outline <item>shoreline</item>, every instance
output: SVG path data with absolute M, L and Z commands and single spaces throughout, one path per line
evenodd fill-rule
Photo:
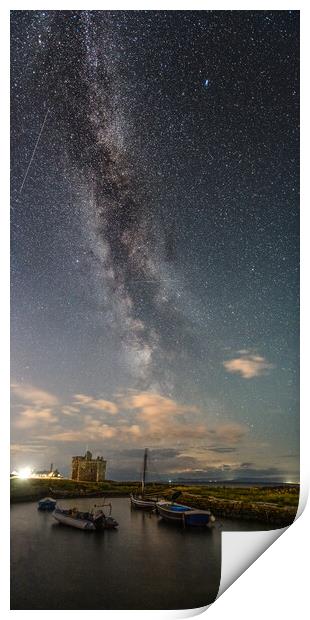
M 79 494 L 74 493 L 74 494 L 57 493 L 51 492 L 48 496 L 58 500 L 63 499 L 79 499 L 101 497 L 129 497 L 129 494 L 125 492 L 120 492 L 110 491 L 104 494 L 102 493 L 94 492 L 85 494 L 81 493 Z M 37 501 L 42 498 L 42 494 L 35 494 L 31 496 L 23 496 L 12 498 L 11 496 L 10 502 L 11 504 L 22 503 L 33 502 Z
M 235 520 L 254 520 L 280 527 L 286 527 L 293 523 L 298 509 L 299 493 L 299 485 L 289 486 L 274 486 L 258 488 L 254 486 L 229 488 L 224 486 L 190 485 L 175 485 L 152 483 L 148 485 L 148 493 L 161 496 L 166 499 L 170 499 L 172 493 L 178 490 L 182 492 L 178 502 L 194 507 L 211 511 L 216 518 L 227 518 Z M 139 486 L 138 482 L 124 482 L 108 481 L 101 483 L 86 483 L 78 482 L 68 479 L 11 479 L 11 504 L 37 501 L 45 496 L 50 496 L 56 499 L 74 499 L 102 497 L 129 497 L 131 492 L 136 492 Z

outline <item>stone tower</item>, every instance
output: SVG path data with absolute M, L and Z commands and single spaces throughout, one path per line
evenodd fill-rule
M 71 476 L 73 480 L 91 482 L 100 482 L 105 480 L 106 468 L 107 462 L 102 457 L 98 457 L 94 460 L 90 451 L 87 451 L 85 456 L 76 456 L 72 457 L 72 476 Z

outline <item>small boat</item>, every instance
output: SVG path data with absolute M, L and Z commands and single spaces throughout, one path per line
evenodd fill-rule
M 56 504 L 56 500 L 53 500 L 55 499 L 49 497 L 45 497 L 38 501 L 38 507 L 37 505 L 38 510 L 43 511 L 51 511 L 55 509 Z
M 60 523 L 80 529 L 85 530 L 91 530 L 114 529 L 118 527 L 118 523 L 111 515 L 112 505 L 103 503 L 102 505 L 95 505 L 90 511 L 80 511 L 76 508 L 64 509 L 58 506 L 57 505 L 53 513 L 53 517 Z M 102 509 L 105 505 L 110 507 L 110 512 L 107 516 Z
M 157 501 L 155 498 L 149 498 L 146 496 L 131 494 L 130 497 L 132 507 L 136 509 L 149 510 L 155 510 Z
M 131 506 L 136 509 L 149 510 L 156 510 L 156 505 L 158 501 L 158 497 L 156 498 L 145 494 L 145 485 L 147 465 L 148 453 L 147 447 L 144 452 L 143 470 L 141 488 L 141 492 L 137 494 L 131 493 L 130 496 Z
M 210 526 L 215 522 L 215 518 L 210 511 L 192 508 L 188 506 L 176 503 L 172 501 L 159 501 L 156 505 L 159 515 L 165 520 L 170 522 L 179 523 L 184 526 Z

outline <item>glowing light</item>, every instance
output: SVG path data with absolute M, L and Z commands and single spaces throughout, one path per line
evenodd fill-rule
M 24 479 L 26 479 L 30 477 L 31 475 L 31 469 L 28 467 L 26 467 L 19 470 L 17 474 L 19 478 Z

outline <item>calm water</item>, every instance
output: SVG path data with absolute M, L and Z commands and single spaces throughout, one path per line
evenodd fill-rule
M 121 525 L 117 531 L 85 532 L 56 523 L 51 513 L 39 512 L 36 503 L 26 503 L 11 505 L 11 609 L 175 609 L 200 607 L 211 603 L 216 597 L 220 580 L 221 530 L 247 530 L 266 529 L 263 524 L 223 520 L 213 529 L 188 529 L 165 523 L 157 515 L 131 510 L 128 498 L 113 498 L 113 515 Z M 76 506 L 86 509 L 97 499 L 60 500 L 60 506 Z

